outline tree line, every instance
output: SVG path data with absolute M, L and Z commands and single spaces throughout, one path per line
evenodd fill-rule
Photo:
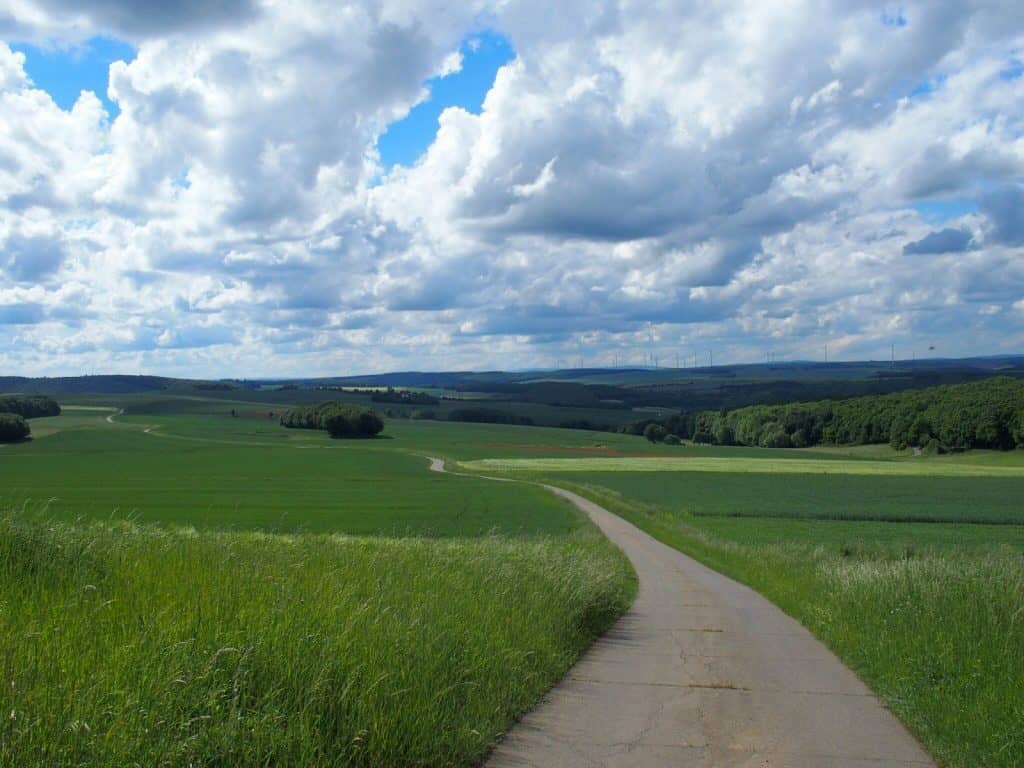
M 515 414 L 497 409 L 481 407 L 454 408 L 448 415 L 448 421 L 459 422 L 505 424 L 532 426 L 534 422 L 531 417 L 519 416 Z
M 45 416 L 52 416 L 59 415 L 61 411 L 59 404 L 51 397 L 40 395 L 2 395 L 0 399 L 0 442 L 16 442 L 27 438 L 31 432 L 27 419 Z
M 371 396 L 371 401 L 381 403 L 389 403 L 419 405 L 439 405 L 439 399 L 427 393 L 407 390 L 396 390 L 390 387 L 384 391 L 374 391 Z
M 730 411 L 724 410 L 674 414 L 665 419 L 636 422 L 628 430 L 658 443 L 671 436 L 709 444 L 755 446 L 774 448 L 800 448 L 824 443 L 849 445 L 890 443 L 897 450 L 916 447 L 932 452 L 960 451 L 976 448 L 1008 450 L 1024 445 L 1024 381 L 1005 377 L 995 377 L 983 381 L 941 386 L 898 393 L 804 403 L 750 406 Z
M 61 409 L 56 400 L 51 397 L 43 395 L 0 395 L 0 413 L 8 413 L 20 415 L 25 419 L 48 416 L 55 416 L 61 414 Z
M 309 406 L 296 406 L 283 413 L 280 419 L 280 424 L 288 428 L 314 429 L 325 430 L 334 438 L 366 438 L 375 436 L 382 431 L 384 425 L 382 419 L 374 410 L 356 405 L 331 401 Z

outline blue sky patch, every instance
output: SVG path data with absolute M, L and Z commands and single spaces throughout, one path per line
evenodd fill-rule
M 911 207 L 917 211 L 927 222 L 934 224 L 940 224 L 961 216 L 978 212 L 978 204 L 975 200 L 964 198 L 951 198 L 949 199 L 934 199 L 915 202 Z
M 119 115 L 119 108 L 107 98 L 110 64 L 119 60 L 130 61 L 135 58 L 136 50 L 126 43 L 105 37 L 94 37 L 80 45 L 70 48 L 44 48 L 29 44 L 12 44 L 11 49 L 23 53 L 25 57 L 24 68 L 35 85 L 50 94 L 56 104 L 64 110 L 71 109 L 83 90 L 93 91 L 100 99 L 111 118 Z
M 892 9 L 887 9 L 882 12 L 881 19 L 883 24 L 888 27 L 901 28 L 907 26 L 908 22 L 902 6 Z
M 1008 81 L 1015 80 L 1024 75 L 1024 60 L 1014 58 L 1007 67 L 1000 71 L 999 75 L 1001 79 Z
M 941 88 L 947 79 L 947 75 L 941 75 L 920 82 L 910 90 L 909 97 L 913 99 L 928 96 Z
M 382 164 L 386 169 L 396 165 L 411 166 L 421 157 L 436 137 L 440 113 L 447 107 L 457 106 L 478 115 L 484 98 L 492 85 L 499 68 L 515 58 L 515 53 L 508 39 L 498 33 L 488 31 L 470 36 L 461 45 L 462 69 L 445 77 L 430 78 L 425 84 L 430 90 L 430 96 L 412 109 L 406 117 L 390 125 L 377 140 Z

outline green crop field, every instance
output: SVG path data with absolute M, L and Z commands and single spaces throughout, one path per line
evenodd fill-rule
M 708 472 L 574 472 L 556 475 L 572 482 L 598 485 L 619 492 L 629 498 L 676 512 L 701 516 L 728 516 L 849 520 L 874 520 L 900 522 L 960 522 L 1024 524 L 1024 477 L 911 476 L 819 473 L 815 474 L 755 473 L 742 470 L 736 473 Z
M 367 534 L 451 536 L 455 535 L 565 533 L 580 525 L 580 517 L 567 504 L 538 489 L 428 473 L 426 459 L 406 452 L 374 447 L 378 443 L 390 446 L 395 440 L 330 441 L 324 433 L 282 429 L 278 424 L 266 425 L 268 435 L 231 431 L 243 420 L 217 416 L 176 416 L 164 418 L 178 432 L 149 431 L 118 421 L 107 423 L 105 413 L 71 411 L 65 416 L 36 420 L 50 434 L 26 444 L 6 447 L 0 463 L 0 486 L 6 506 L 47 504 L 50 515 L 64 519 L 121 517 L 202 528 L 257 529 L 268 531 L 322 531 Z

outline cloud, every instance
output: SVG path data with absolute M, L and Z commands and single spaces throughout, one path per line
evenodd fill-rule
M 52 236 L 25 236 L 17 234 L 8 236 L 0 248 L 0 275 L 16 282 L 41 282 L 52 276 L 62 265 L 67 256 L 65 246 L 61 238 Z
M 760 359 L 766 345 L 780 354 L 813 355 L 829 338 L 848 355 L 871 355 L 891 343 L 960 328 L 943 352 L 997 351 L 1024 337 L 1024 315 L 1012 308 L 1020 294 L 1024 91 L 1008 76 L 1024 43 L 1024 11 L 999 3 L 906 3 L 888 26 L 872 4 L 834 0 L 809 9 L 793 3 L 651 4 L 472 0 L 455 6 L 430 0 L 162 3 L 26 0 L 0 13 L 0 33 L 62 46 L 104 33 L 135 41 L 137 58 L 110 69 L 110 94 L 120 112 L 111 120 L 91 93 L 65 111 L 27 79 L 22 57 L 0 43 L 0 305 L 19 330 L 0 341 L 0 366 L 21 371 L 132 370 L 249 375 L 424 367 L 537 366 L 574 356 L 582 346 L 599 360 L 637 358 L 655 346 L 674 351 L 714 348 L 718 360 Z M 473 65 L 454 54 L 485 26 L 508 38 L 517 58 L 502 67 L 478 114 L 448 107 L 428 150 L 413 167 L 381 168 L 377 137 L 424 97 L 427 80 Z M 937 231 L 913 206 L 939 196 L 979 203 Z
M 993 226 L 993 239 L 997 242 L 1012 246 L 1024 246 L 1024 187 L 1020 183 L 1003 186 L 982 196 L 980 208 L 988 217 Z
M 0 31 L 6 26 L 22 31 L 41 28 L 49 35 L 55 30 L 73 31 L 87 29 L 133 39 L 187 33 L 219 26 L 244 24 L 258 15 L 261 6 L 257 0 L 135 0 L 128 2 L 117 0 L 28 0 L 9 12 L 5 24 L 0 16 Z
M 907 244 L 903 247 L 903 254 L 908 255 L 922 255 L 965 252 L 974 246 L 974 236 L 972 232 L 966 229 L 946 228 L 941 230 L 933 232 L 918 240 Z

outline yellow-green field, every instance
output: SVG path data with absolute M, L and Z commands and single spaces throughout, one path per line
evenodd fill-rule
M 939 460 L 908 460 L 892 461 L 795 458 L 710 457 L 700 455 L 679 457 L 625 457 L 549 458 L 493 458 L 464 462 L 463 467 L 479 471 L 559 473 L 582 472 L 704 472 L 734 474 L 862 475 L 895 477 L 1024 477 L 1024 464 L 1009 466 Z

